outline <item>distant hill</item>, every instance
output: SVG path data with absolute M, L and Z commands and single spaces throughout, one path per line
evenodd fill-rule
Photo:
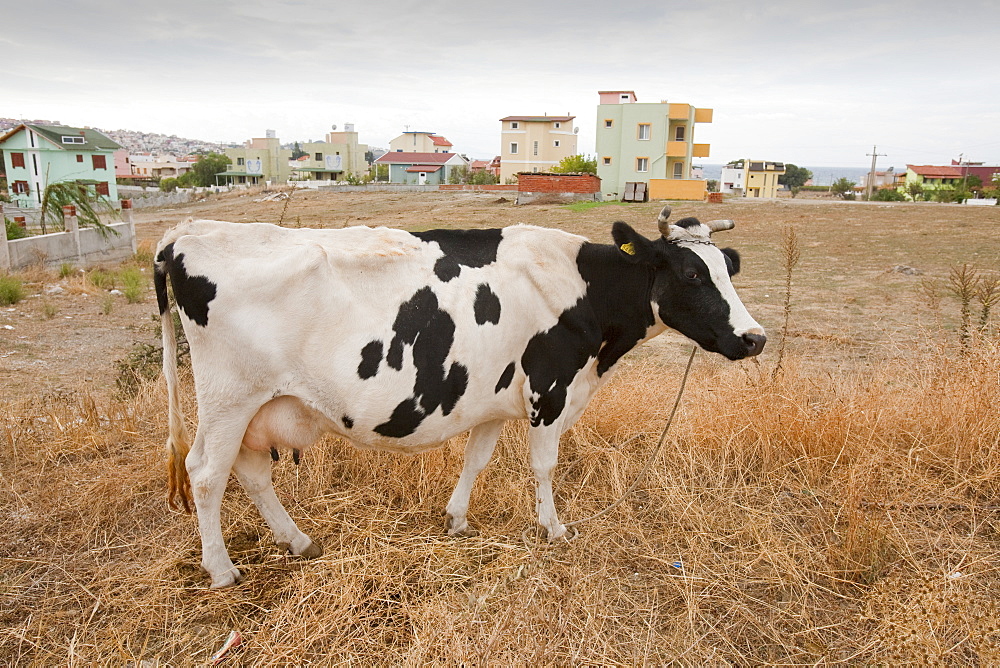
M 126 148 L 131 154 L 148 153 L 166 153 L 180 156 L 198 152 L 220 152 L 229 145 L 195 139 L 181 138 L 174 135 L 165 135 L 159 133 L 121 129 L 117 130 L 107 130 L 100 128 L 95 128 Z M 0 118 L 0 132 L 5 132 L 22 123 L 37 124 L 60 124 L 59 121 L 32 119 L 24 119 Z

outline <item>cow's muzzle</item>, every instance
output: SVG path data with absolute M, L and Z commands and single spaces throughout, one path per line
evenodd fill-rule
M 749 332 L 742 335 L 742 339 L 747 347 L 747 351 L 746 356 L 749 357 L 755 356 L 761 353 L 766 343 L 767 338 L 764 334 L 752 333 Z

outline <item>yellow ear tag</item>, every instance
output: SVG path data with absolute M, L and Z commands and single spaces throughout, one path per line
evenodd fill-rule
M 629 242 L 620 246 L 620 250 L 630 255 L 635 255 L 635 248 L 633 243 Z

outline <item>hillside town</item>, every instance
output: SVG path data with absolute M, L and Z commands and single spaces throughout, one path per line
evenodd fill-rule
M 321 141 L 282 141 L 272 129 L 238 144 L 223 144 L 141 131 L 70 127 L 50 120 L 0 118 L 0 199 L 25 209 L 39 208 L 47 185 L 62 182 L 80 183 L 114 202 L 131 188 L 171 191 L 179 188 L 294 184 L 300 187 L 381 186 L 428 188 L 494 188 L 520 191 L 518 202 L 531 201 L 531 187 L 577 199 L 637 201 L 658 200 L 697 200 L 733 197 L 760 199 L 794 196 L 811 185 L 812 172 L 785 161 L 741 157 L 723 166 L 720 179 L 706 179 L 700 161 L 711 156 L 711 145 L 694 140 L 697 126 L 713 122 L 714 110 L 673 101 L 640 102 L 632 90 L 598 91 L 595 155 L 580 150 L 575 115 L 510 115 L 497 119 L 498 155 L 472 158 L 438 129 L 404 130 L 383 149 L 361 143 L 355 123 L 332 126 Z M 906 170 L 869 170 L 860 184 L 843 178 L 829 187 L 829 193 L 845 199 L 994 203 L 1000 183 L 1000 167 L 960 158 L 947 165 L 906 165 Z M 528 180 L 525 175 L 562 174 L 557 180 Z M 597 179 L 573 179 L 585 174 Z

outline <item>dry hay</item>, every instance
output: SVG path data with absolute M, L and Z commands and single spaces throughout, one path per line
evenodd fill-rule
M 311 662 L 372 664 L 646 664 L 947 662 L 988 664 L 1000 660 L 997 642 L 996 506 L 1000 441 L 1000 363 L 995 341 L 982 341 L 966 353 L 930 351 L 920 365 L 895 365 L 819 378 L 786 359 L 782 373 L 751 361 L 733 364 L 700 355 L 669 444 L 635 494 L 611 514 L 585 526 L 575 541 L 551 545 L 534 538 L 531 476 L 521 424 L 509 425 L 473 494 L 469 517 L 481 535 L 457 540 L 444 536 L 442 512 L 461 467 L 462 438 L 417 458 L 357 451 L 336 439 L 310 451 L 299 468 L 284 459 L 274 468 L 278 494 L 302 528 L 326 548 L 323 558 L 305 562 L 278 553 L 262 520 L 234 481 L 226 497 L 222 522 L 231 554 L 246 576 L 243 585 L 221 592 L 207 590 L 194 518 L 166 510 L 162 472 L 165 392 L 155 383 L 127 404 L 81 395 L 50 396 L 6 407 L 2 416 L 3 533 L 0 659 L 9 666 L 157 661 L 174 665 L 203 664 L 233 629 L 245 638 L 233 660 L 245 666 Z M 564 437 L 555 487 L 563 521 L 591 515 L 625 491 L 651 449 L 671 404 L 683 362 L 633 359 L 598 396 L 578 426 Z

